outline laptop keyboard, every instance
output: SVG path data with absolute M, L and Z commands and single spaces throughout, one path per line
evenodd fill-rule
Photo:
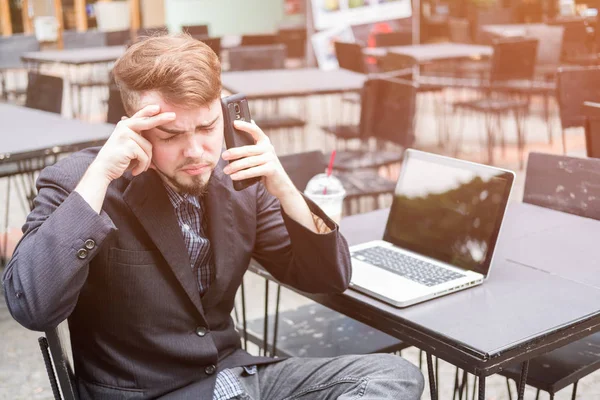
M 464 275 L 447 269 L 435 264 L 383 247 L 378 246 L 352 252 L 352 257 L 389 271 L 401 276 L 429 287 L 433 286 L 463 277 Z

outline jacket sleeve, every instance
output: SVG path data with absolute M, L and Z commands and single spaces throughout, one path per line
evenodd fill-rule
M 2 278 L 6 302 L 13 317 L 24 326 L 33 330 L 45 330 L 53 328 L 69 316 L 76 305 L 79 293 L 87 278 L 89 261 L 94 257 L 110 232 L 116 229 L 108 216 L 103 211 L 99 216 L 80 195 L 73 191 L 88 164 L 72 156 L 42 171 L 37 182 L 38 194 L 34 202 L 34 207 L 22 228 L 24 235 L 18 244 L 12 257 L 5 270 Z
M 321 209 L 305 197 L 307 203 L 312 213 L 321 218 L 332 231 L 328 233 L 318 234 L 313 232 L 291 218 L 283 211 L 278 200 L 267 192 L 263 185 L 258 185 L 257 212 L 257 234 L 253 257 L 271 274 L 282 283 L 290 285 L 302 291 L 313 293 L 331 293 L 342 292 L 348 288 L 351 275 L 351 266 L 349 250 L 346 240 L 341 234 L 337 225 L 323 213 Z

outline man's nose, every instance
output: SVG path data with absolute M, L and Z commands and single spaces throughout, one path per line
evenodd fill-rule
M 194 136 L 196 135 L 192 135 L 190 139 L 186 141 L 186 146 L 184 150 L 184 156 L 187 158 L 199 158 L 202 154 L 204 150 L 202 145 Z

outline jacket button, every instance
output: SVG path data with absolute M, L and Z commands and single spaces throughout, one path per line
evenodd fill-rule
M 205 368 L 205 372 L 207 375 L 211 375 L 215 373 L 216 369 L 215 365 L 210 365 L 206 367 Z
M 196 333 L 199 337 L 203 337 L 207 334 L 208 330 L 208 329 L 202 326 L 198 327 L 197 327 L 195 331 Z
M 91 250 L 95 248 L 96 244 L 94 240 L 90 239 L 89 239 L 85 241 L 85 248 L 89 250 Z
M 85 259 L 87 257 L 88 253 L 88 251 L 86 249 L 82 248 L 77 251 L 77 257 L 80 259 Z

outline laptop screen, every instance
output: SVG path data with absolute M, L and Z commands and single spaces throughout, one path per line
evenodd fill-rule
M 465 269 L 487 275 L 514 178 L 514 174 L 510 171 L 407 149 L 400 177 L 396 187 L 393 201 L 384 236 L 385 240 L 407 250 Z

